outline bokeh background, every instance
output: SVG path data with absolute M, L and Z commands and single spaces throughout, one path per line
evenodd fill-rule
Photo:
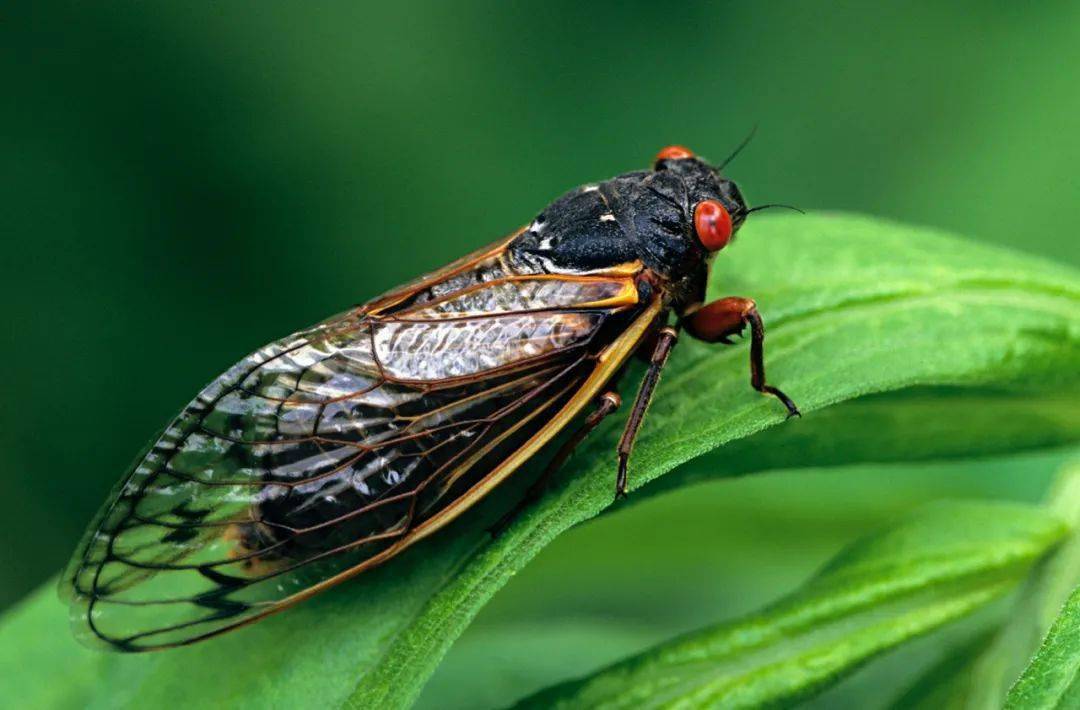
M 91 514 L 141 445 L 203 384 L 246 352 L 510 231 L 570 186 L 646 165 L 660 145 L 678 142 L 720 159 L 756 125 L 757 138 L 730 169 L 752 202 L 783 201 L 809 209 L 850 210 L 950 229 L 977 239 L 1080 265 L 1078 178 L 1080 171 L 1080 4 L 1074 3 L 617 3 L 613 2 L 455 3 L 77 3 L 38 1 L 8 4 L 0 15 L 0 239 L 0 366 L 4 372 L 0 413 L 0 609 L 48 579 L 62 565 Z M 1038 499 L 1059 456 L 1052 452 L 1004 462 L 853 469 L 750 477 L 656 499 L 570 533 L 500 595 L 451 654 L 428 690 L 443 700 L 512 687 L 525 660 L 581 668 L 681 630 L 751 609 L 795 584 L 847 539 L 916 502 L 946 495 Z M 493 636 L 511 633 L 540 645 L 521 644 L 522 659 L 484 656 Z M 700 569 L 679 591 L 665 586 L 665 564 L 685 569 Z M 604 626 L 608 647 L 585 644 L 593 624 Z M 559 659 L 537 651 L 563 648 Z

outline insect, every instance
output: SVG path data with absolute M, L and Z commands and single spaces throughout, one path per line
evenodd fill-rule
M 447 525 L 557 437 L 563 439 L 532 491 L 537 491 L 585 436 L 621 405 L 615 386 L 634 353 L 649 361 L 618 447 L 616 496 L 626 493 L 628 460 L 651 397 L 680 334 L 721 344 L 750 326 L 750 384 L 799 414 L 793 401 L 766 381 L 763 359 L 764 326 L 752 299 L 731 297 L 704 304 L 709 266 L 751 212 L 735 184 L 711 166 L 681 146 L 661 149 L 652 168 L 577 188 L 554 201 L 527 226 L 496 243 L 364 304 L 249 354 L 202 390 L 139 458 L 86 532 L 60 584 L 73 605 L 78 635 L 121 651 L 142 651 L 192 643 L 266 616 L 372 567 Z

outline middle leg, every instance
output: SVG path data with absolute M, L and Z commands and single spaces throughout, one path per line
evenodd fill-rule
M 636 437 L 643 422 L 646 411 L 651 401 L 661 373 L 678 339 L 678 330 L 670 326 L 664 326 L 658 331 L 648 370 L 643 380 L 617 449 L 619 460 L 616 484 L 616 500 L 626 496 L 628 462 Z

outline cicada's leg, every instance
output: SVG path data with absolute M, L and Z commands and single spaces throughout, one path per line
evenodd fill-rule
M 684 319 L 683 325 L 691 336 L 704 341 L 731 344 L 730 336 L 742 333 L 748 323 L 751 328 L 750 365 L 751 373 L 751 384 L 757 391 L 774 396 L 782 402 L 788 411 L 788 416 L 801 416 L 800 411 L 791 399 L 779 389 L 767 384 L 763 359 L 764 325 L 753 300 L 739 297 L 726 297 L 704 306 Z
M 617 449 L 619 458 L 618 473 L 616 483 L 616 499 L 626 496 L 628 460 L 635 440 L 663 369 L 678 338 L 677 328 L 665 326 L 658 330 L 648 369 L 639 390 L 632 410 L 625 427 Z
M 600 397 L 598 406 L 560 447 L 537 479 L 530 485 L 521 501 L 512 509 L 498 520 L 489 530 L 493 537 L 498 537 L 521 511 L 538 500 L 552 477 L 562 466 L 581 442 L 609 415 L 621 406 L 621 398 L 615 391 L 608 391 Z

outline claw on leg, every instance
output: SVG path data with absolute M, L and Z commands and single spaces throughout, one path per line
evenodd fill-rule
M 629 453 L 619 453 L 618 471 L 616 483 L 615 500 L 621 500 L 627 496 L 627 471 L 628 467 Z

